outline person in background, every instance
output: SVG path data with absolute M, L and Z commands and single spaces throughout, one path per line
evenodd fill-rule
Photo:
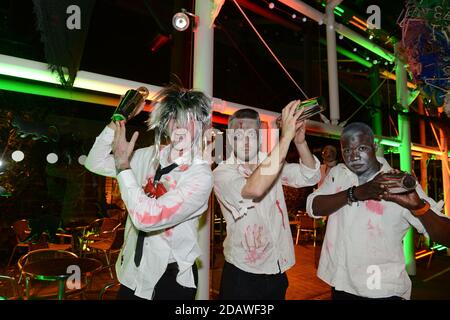
M 321 177 L 317 187 L 320 187 L 331 168 L 332 168 L 337 165 L 337 152 L 336 148 L 332 145 L 326 145 L 322 150 L 321 156 L 322 154 L 323 163 L 320 167 L 320 168 Z

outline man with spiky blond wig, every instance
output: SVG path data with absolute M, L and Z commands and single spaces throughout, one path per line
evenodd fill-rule
M 195 262 L 201 253 L 198 243 L 198 218 L 206 211 L 213 181 L 210 165 L 202 159 L 202 133 L 211 126 L 211 111 L 210 100 L 202 92 L 184 89 L 174 84 L 161 90 L 153 99 L 156 103 L 147 123 L 150 130 L 155 130 L 155 145 L 133 151 L 138 135 L 137 131 L 127 142 L 125 121 L 111 122 L 96 139 L 86 161 L 85 167 L 95 173 L 116 178 L 120 187 L 121 195 L 128 212 L 124 243 L 116 264 L 117 277 L 121 285 L 118 294 L 118 299 L 143 299 L 162 300 L 195 299 L 197 283 L 197 270 Z M 170 144 L 162 146 L 161 139 L 167 138 Z M 143 109 L 142 105 L 133 116 L 137 114 Z

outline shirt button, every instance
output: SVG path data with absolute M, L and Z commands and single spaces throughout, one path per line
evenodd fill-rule
M 148 246 L 149 245 L 148 242 L 145 242 L 145 246 Z

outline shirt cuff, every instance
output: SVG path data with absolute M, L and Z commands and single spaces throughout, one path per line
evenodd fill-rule
M 109 127 L 107 125 L 100 134 L 99 137 L 100 138 L 106 142 L 108 143 L 112 143 L 114 139 L 114 137 L 115 131 Z
M 131 169 L 127 169 L 122 171 L 117 175 L 117 180 L 119 184 L 119 186 L 124 186 L 122 187 L 128 188 L 139 187 L 139 186 L 132 170 Z
M 310 179 L 314 177 L 319 171 L 320 173 L 320 162 L 316 156 L 314 154 L 313 156 L 315 163 L 314 168 L 307 167 L 304 163 L 303 163 L 301 158 L 299 158 L 299 164 L 300 164 L 303 175 L 308 179 Z
M 255 206 L 252 199 L 246 199 L 242 198 L 242 199 L 238 201 L 239 206 L 236 211 L 237 212 L 232 212 L 234 219 L 236 220 L 247 214 L 248 210 L 249 209 Z
M 313 213 L 312 204 L 316 196 L 320 195 L 318 194 L 311 193 L 307 198 L 306 209 L 307 214 L 312 218 L 317 219 L 325 218 L 322 216 L 314 215 Z

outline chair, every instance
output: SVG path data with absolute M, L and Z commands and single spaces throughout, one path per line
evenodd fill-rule
M 124 228 L 119 228 L 121 224 L 119 220 L 108 218 L 102 218 L 94 221 L 86 230 L 86 232 L 93 230 L 98 229 L 98 231 L 88 235 L 83 238 L 84 245 L 82 247 L 86 247 L 86 249 L 91 249 L 94 251 L 100 251 L 104 253 L 106 261 L 107 266 L 109 267 L 110 273 L 111 278 L 114 279 L 112 268 L 111 257 L 112 253 L 119 251 L 123 243 Z
M 108 283 L 102 287 L 102 288 L 99 295 L 99 300 L 106 300 L 105 297 L 106 294 L 111 291 L 112 288 L 119 287 L 120 285 L 120 283 L 118 282 L 111 282 L 113 283 Z M 115 294 L 113 299 L 115 300 L 116 298 L 116 294 Z
M 21 291 L 15 279 L 15 278 L 3 275 L 0 275 L 0 300 L 17 300 L 22 299 Z
M 324 222 L 320 219 L 315 219 L 308 216 L 308 215 L 304 213 L 302 214 L 297 214 L 295 220 L 290 222 L 291 225 L 296 225 L 296 231 L 297 229 L 296 238 L 296 246 L 298 243 L 300 237 L 302 233 L 306 233 L 313 237 L 313 245 L 315 248 L 316 244 L 318 231 L 322 230 L 324 226 Z
M 17 248 L 19 247 L 23 248 L 27 248 L 27 251 L 29 251 L 31 241 L 27 241 L 27 239 L 30 233 L 30 229 L 28 226 L 28 220 L 22 219 L 24 220 L 15 221 L 11 227 L 13 230 L 15 234 L 16 238 L 16 244 L 13 249 L 10 257 L 8 261 L 6 269 L 8 269 L 11 263 Z
M 58 250 L 47 248 L 39 249 L 31 251 L 24 255 L 19 259 L 17 264 L 19 269 L 20 275 L 18 283 L 20 284 L 23 273 L 22 269 L 26 264 L 37 261 L 48 259 L 68 257 L 71 258 L 79 258 L 76 254 L 72 252 L 63 250 Z M 30 279 L 26 276 L 26 294 L 27 300 L 30 296 L 29 288 L 30 284 Z

